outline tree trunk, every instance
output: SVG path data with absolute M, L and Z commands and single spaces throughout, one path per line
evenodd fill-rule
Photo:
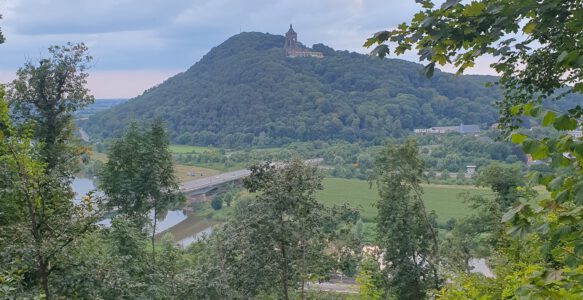
M 153 263 L 155 263 L 155 242 L 155 238 L 157 222 L 157 204 L 155 199 L 154 202 L 154 213 L 153 230 L 151 239 L 152 249 L 152 253 Z
M 284 297 L 285 300 L 289 300 L 288 289 L 288 281 L 287 283 L 288 275 L 288 266 L 286 256 L 285 246 L 283 242 L 281 242 L 281 248 L 283 261 L 282 276 L 283 291 Z
M 422 214 L 425 220 L 425 222 L 428 227 L 430 231 L 432 236 L 431 236 L 433 244 L 434 256 L 434 262 L 430 264 L 433 272 L 434 278 L 434 288 L 439 291 L 439 279 L 438 275 L 437 266 L 440 262 L 439 253 L 437 233 L 434 229 L 429 220 L 421 195 L 420 191 L 414 188 L 414 191 L 417 197 L 417 200 L 420 205 L 422 209 Z
M 50 300 L 51 298 L 48 279 L 49 274 L 48 269 L 47 262 L 42 258 L 40 258 L 38 271 L 42 286 L 43 290 L 45 294 L 45 298 L 46 300 Z

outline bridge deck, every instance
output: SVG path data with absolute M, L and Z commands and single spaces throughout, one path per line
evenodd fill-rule
M 208 177 L 193 180 L 185 182 L 180 185 L 180 192 L 186 193 L 203 189 L 215 186 L 247 177 L 251 174 L 251 171 L 246 169 L 217 174 L 219 175 Z M 304 164 L 308 165 L 317 166 L 324 160 L 321 158 L 312 159 L 304 160 Z M 273 164 L 278 164 L 277 162 Z
M 184 193 L 185 192 L 189 192 L 206 188 L 222 184 L 240 179 L 250 175 L 250 171 L 246 169 L 223 173 L 218 175 L 214 176 L 197 179 L 185 182 L 180 185 L 180 191 Z

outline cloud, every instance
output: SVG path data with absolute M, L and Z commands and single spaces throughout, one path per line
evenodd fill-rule
M 146 84 L 151 82 L 153 70 L 162 74 L 169 71 L 186 70 L 212 48 L 240 31 L 255 31 L 284 34 L 291 22 L 298 33 L 299 40 L 307 45 L 323 43 L 337 49 L 366 53 L 371 50 L 362 47 L 363 42 L 374 32 L 392 27 L 411 18 L 421 8 L 411 0 L 194 0 L 5 0 L 0 2 L 0 11 L 4 17 L 0 25 L 7 39 L 6 43 L 0 46 L 0 71 L 13 72 L 27 60 L 40 58 L 50 45 L 72 42 L 86 42 L 95 60 L 93 68 L 94 72 L 117 72 L 133 76 L 130 80 L 141 80 Z M 405 59 L 416 60 L 416 55 L 403 56 Z M 124 80 L 120 77 L 112 76 L 117 80 Z M 104 79 L 99 81 L 103 84 L 108 80 Z M 118 84 L 112 80 L 110 84 Z
M 96 0 L 30 0 L 24 1 L 6 0 L 10 3 L 7 7 L 6 18 L 11 18 L 10 27 L 15 33 L 28 35 L 65 34 L 88 34 L 124 31 L 147 30 L 160 27 L 170 22 L 175 15 L 189 6 L 189 1 L 175 0 Z

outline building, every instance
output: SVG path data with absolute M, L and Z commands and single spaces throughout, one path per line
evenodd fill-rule
M 581 130 L 572 130 L 574 131 L 570 131 L 566 133 L 568 134 L 574 138 L 575 139 L 579 139 L 583 137 L 583 131 Z
M 467 165 L 466 168 L 465 177 L 467 178 L 471 178 L 475 175 L 476 171 L 476 165 Z
M 319 52 L 310 51 L 310 50 L 304 47 L 299 43 L 297 37 L 297 33 L 293 29 L 292 25 L 290 23 L 290 27 L 288 31 L 285 35 L 284 50 L 287 57 L 310 57 L 323 58 L 323 53 Z
M 439 126 L 429 128 L 419 129 L 414 129 L 414 133 L 419 134 L 443 134 L 451 132 L 457 132 L 463 134 L 471 134 L 476 136 L 480 134 L 480 129 L 478 125 L 466 125 L 462 123 L 458 126 L 447 126 L 437 127 Z

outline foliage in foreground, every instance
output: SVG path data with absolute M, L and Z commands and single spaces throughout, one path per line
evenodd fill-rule
M 85 86 L 87 75 L 86 70 L 91 57 L 87 55 L 87 47 L 82 44 L 49 47 L 50 58 L 41 59 L 38 64 L 29 62 L 17 72 L 18 78 L 9 85 L 7 91 L 8 103 L 0 96 L 0 163 L 2 171 L 0 182 L 1 201 L 0 224 L 0 274 L 11 284 L 6 292 L 8 297 L 15 295 L 30 297 L 42 296 L 48 299 L 52 298 L 53 282 L 71 267 L 68 257 L 75 248 L 79 239 L 91 228 L 96 219 L 96 212 L 92 207 L 92 195 L 87 195 L 81 203 L 74 205 L 70 184 L 83 150 L 74 140 L 72 133 L 72 114 L 94 100 Z
M 378 245 L 383 253 L 382 257 L 384 262 L 383 277 L 387 282 L 383 284 L 386 294 L 394 296 L 399 299 L 421 299 L 426 298 L 428 290 L 439 289 L 441 284 L 438 269 L 440 263 L 436 228 L 434 228 L 435 215 L 427 213 L 422 197 L 422 189 L 420 184 L 423 179 L 424 163 L 418 156 L 418 148 L 413 140 L 408 140 L 401 145 L 387 145 L 376 161 L 374 180 L 378 186 L 380 199 L 376 204 L 378 211 L 377 223 Z
M 509 237 L 520 239 L 521 247 L 502 247 L 510 258 L 528 252 L 541 260 L 532 261 L 524 258 L 510 264 L 512 284 L 505 296 L 535 299 L 575 299 L 583 297 L 583 273 L 581 256 L 583 252 L 583 141 L 565 132 L 582 127 L 583 108 L 576 103 L 561 110 L 551 109 L 543 105 L 543 100 L 551 98 L 558 103 L 565 103 L 568 96 L 583 93 L 583 45 L 580 40 L 582 30 L 583 2 L 576 0 L 510 0 L 486 0 L 463 3 L 459 0 L 448 0 L 438 7 L 430 0 L 419 0 L 425 10 L 415 15 L 410 24 L 405 23 L 390 31 L 379 32 L 367 41 L 366 45 L 378 44 L 373 53 L 383 56 L 391 51 L 385 42 L 396 43 L 395 54 L 401 54 L 416 47 L 421 59 L 428 62 L 425 70 L 430 77 L 437 64 L 453 63 L 460 73 L 474 65 L 476 59 L 486 54 L 492 55 L 499 60 L 492 65 L 501 75 L 498 85 L 504 89 L 504 99 L 497 104 L 501 113 L 501 125 L 506 129 L 508 138 L 522 147 L 523 151 L 534 159 L 546 161 L 553 169 L 552 173 L 542 174 L 534 172 L 529 177 L 531 183 L 545 185 L 551 196 L 534 205 L 529 203 L 518 203 L 500 218 L 509 225 L 507 233 Z M 523 121 L 531 118 L 541 126 L 554 128 L 560 134 L 535 137 L 516 130 Z M 467 291 L 475 280 L 460 278 L 461 284 Z M 481 293 L 487 293 L 488 288 L 480 284 L 475 288 Z M 497 278 L 506 278 L 504 274 L 497 274 Z M 484 294 L 486 299 L 492 297 Z
M 119 139 L 113 142 L 108 153 L 108 159 L 99 172 L 99 187 L 104 193 L 106 197 L 105 205 L 101 208 L 108 212 L 130 216 L 136 226 L 143 230 L 150 229 L 153 259 L 155 259 L 155 239 L 157 220 L 159 214 L 180 202 L 183 197 L 178 188 L 178 183 L 174 173 L 172 157 L 168 147 L 169 142 L 162 122 L 156 120 L 144 133 L 139 129 L 136 123 L 132 123 L 125 134 Z M 149 212 L 154 213 L 150 223 Z

